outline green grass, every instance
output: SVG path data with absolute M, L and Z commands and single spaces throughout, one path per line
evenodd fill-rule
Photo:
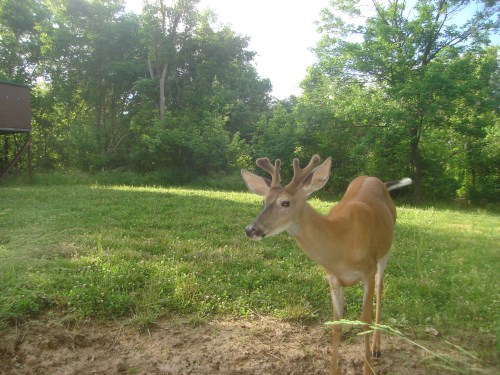
M 260 198 L 247 193 L 195 188 L 170 188 L 66 183 L 57 184 L 36 182 L 32 185 L 11 183 L 0 187 L 0 325 L 54 309 L 65 316 L 104 319 L 124 317 L 144 327 L 167 314 L 182 314 L 196 321 L 207 317 L 269 315 L 284 319 L 327 321 L 332 317 L 328 288 L 321 270 L 303 255 L 289 235 L 284 234 L 257 242 L 246 239 L 243 229 L 260 210 Z M 470 349 L 482 351 L 485 358 L 493 359 L 499 351 L 500 317 L 499 269 L 500 243 L 500 216 L 489 211 L 399 207 L 395 244 L 384 281 L 383 322 L 406 331 L 423 332 L 430 325 L 444 335 L 451 334 L 462 339 Z M 346 289 L 347 308 L 346 319 L 359 318 L 362 295 L 360 286 Z M 332 205 L 326 200 L 312 199 L 312 204 L 323 213 Z

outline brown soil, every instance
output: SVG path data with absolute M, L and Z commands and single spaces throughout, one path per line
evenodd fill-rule
M 12 327 L 3 332 L 0 344 L 0 374 L 162 374 L 166 375 L 191 374 L 328 374 L 331 341 L 330 329 L 323 325 L 302 325 L 277 321 L 266 317 L 250 321 L 234 320 L 218 320 L 196 326 L 180 319 L 163 320 L 147 332 L 139 332 L 136 328 L 119 323 L 84 323 L 68 326 L 53 319 L 32 321 L 21 326 Z M 373 365 L 377 374 L 442 374 L 443 370 L 433 369 L 422 363 L 425 354 L 422 350 L 400 338 L 384 335 L 382 339 L 383 357 Z M 346 329 L 340 351 L 340 364 L 345 374 L 362 374 L 362 338 Z

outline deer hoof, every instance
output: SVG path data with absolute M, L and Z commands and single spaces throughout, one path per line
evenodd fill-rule
M 373 358 L 377 359 L 381 357 L 381 352 L 379 351 L 372 351 L 372 358 Z

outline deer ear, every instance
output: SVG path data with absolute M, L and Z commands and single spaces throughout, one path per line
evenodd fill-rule
M 315 168 L 303 182 L 302 181 L 301 188 L 305 191 L 308 196 L 324 187 L 329 179 L 331 166 L 331 157 L 328 157 L 322 164 Z
M 252 192 L 260 196 L 264 196 L 264 197 L 268 195 L 270 189 L 271 181 L 267 179 L 250 172 L 242 168 L 241 173 L 243 178 L 248 189 Z

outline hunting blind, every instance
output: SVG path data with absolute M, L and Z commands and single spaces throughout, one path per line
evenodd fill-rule
M 30 176 L 32 171 L 31 140 L 31 114 L 29 96 L 29 87 L 24 85 L 4 81 L 0 81 L 0 134 L 4 139 L 4 155 L 3 160 L 6 166 L 0 175 L 0 181 L 18 161 L 25 152 L 28 151 L 28 165 Z M 10 136 L 15 136 L 21 133 L 26 133 L 26 138 L 23 145 L 19 145 L 15 151 L 13 159 L 9 161 L 11 143 L 9 141 Z

